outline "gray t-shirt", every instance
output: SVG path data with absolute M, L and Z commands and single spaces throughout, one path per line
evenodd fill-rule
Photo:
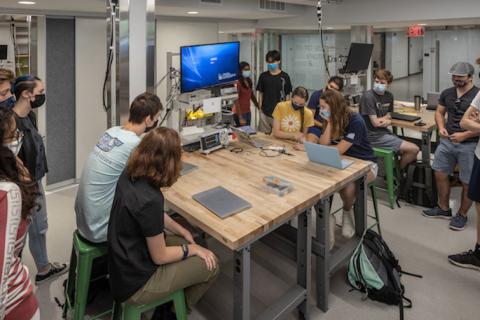
M 475 108 L 476 109 L 480 112 L 480 93 L 479 91 L 473 100 L 471 106 Z M 480 139 L 477 144 L 477 146 L 475 152 L 476 157 L 480 159 Z
M 386 115 L 391 112 L 393 112 L 394 100 L 393 94 L 388 91 L 385 92 L 384 95 L 379 95 L 375 93 L 373 89 L 364 93 L 360 101 L 360 113 L 364 119 L 368 130 L 368 137 L 374 139 L 385 134 L 392 134 L 388 128 L 378 128 L 374 127 L 370 120 L 370 115 L 375 115 L 380 118 Z

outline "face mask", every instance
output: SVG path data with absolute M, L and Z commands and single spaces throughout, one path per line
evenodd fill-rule
M 320 108 L 319 115 L 326 120 L 328 120 L 331 116 L 331 112 L 327 110 Z
M 145 131 L 145 133 L 147 133 L 154 129 L 158 126 L 158 122 L 159 122 L 157 119 L 151 127 L 147 127 Z
M 466 86 L 467 85 L 467 81 L 459 80 L 453 80 L 453 82 L 454 86 L 458 88 L 462 88 Z
M 277 70 L 278 66 L 278 64 L 276 63 L 268 63 L 268 69 L 269 71 L 273 71 Z
M 384 94 L 386 90 L 386 85 L 384 84 L 378 83 L 374 83 L 374 85 L 373 90 L 378 94 Z
M 23 141 L 23 134 L 21 131 L 19 135 L 18 133 L 18 138 L 9 143 L 5 144 L 5 147 L 9 148 L 16 157 L 21 149 Z
M 12 94 L 12 96 L 0 102 L 0 108 L 6 108 L 8 109 L 13 108 L 14 105 L 16 101 L 14 96 Z
M 32 109 L 35 109 L 41 107 L 45 102 L 46 98 L 45 94 L 37 94 L 39 95 L 35 95 L 35 100 L 30 102 Z
M 305 107 L 303 105 L 299 105 L 295 103 L 292 101 L 292 106 L 294 110 L 299 110 L 303 108 Z
M 251 71 L 249 70 L 243 70 L 242 72 L 242 76 L 245 78 L 250 78 L 251 76 Z

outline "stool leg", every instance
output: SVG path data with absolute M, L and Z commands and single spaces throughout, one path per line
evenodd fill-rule
M 122 316 L 121 320 L 141 320 L 141 314 L 142 312 L 133 306 L 132 307 L 128 306 L 125 306 L 121 309 L 123 309 Z
M 177 320 L 187 320 L 188 316 L 187 315 L 187 311 L 185 299 L 184 292 L 183 290 L 180 291 L 173 294 L 173 298 L 176 316 Z
M 64 304 L 62 317 L 65 318 L 67 317 L 68 309 L 71 308 L 73 301 L 73 296 L 76 272 L 76 263 L 77 261 L 76 256 L 76 252 L 74 247 L 72 247 L 71 260 L 70 258 L 69 272 L 67 280 L 67 284 L 65 290 L 65 304 Z
M 395 196 L 394 183 L 394 175 L 393 158 L 390 156 L 384 158 L 385 171 L 387 183 L 387 191 L 389 199 L 389 201 L 391 209 L 394 209 Z
M 88 297 L 88 291 L 90 282 L 91 272 L 93 260 L 89 255 L 81 255 L 78 259 L 78 269 L 76 279 L 76 289 L 74 311 L 74 320 L 83 320 L 85 315 L 86 306 Z
M 378 211 L 378 207 L 376 194 L 376 190 L 374 185 L 371 185 L 370 188 L 371 195 L 374 208 L 376 223 L 379 235 L 381 236 L 380 220 Z

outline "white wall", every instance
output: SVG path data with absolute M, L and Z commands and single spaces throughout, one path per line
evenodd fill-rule
M 391 71 L 395 79 L 396 79 L 408 76 L 408 39 L 404 32 L 387 32 L 386 37 L 385 60 L 386 68 Z
M 107 113 L 103 110 L 102 101 L 102 89 L 106 64 L 106 23 L 105 19 L 76 18 L 76 41 L 75 45 L 76 55 L 76 115 L 76 178 L 80 178 L 84 163 L 100 136 L 107 127 Z
M 217 42 L 219 38 L 219 26 L 217 22 L 191 21 L 183 21 L 163 20 L 160 18 L 157 22 L 157 50 L 156 54 L 157 64 L 157 79 L 159 79 L 165 75 L 167 71 L 167 52 L 172 52 L 179 53 L 180 46 L 189 45 L 211 43 Z M 157 89 L 157 93 L 163 103 L 165 102 L 166 92 L 166 80 Z M 174 67 L 179 68 L 179 58 L 174 59 Z
M 439 92 L 451 86 L 451 77 L 448 73 L 453 64 L 460 61 L 465 61 L 471 63 L 475 68 L 474 83 L 479 85 L 478 72 L 478 65 L 475 64 L 475 60 L 480 56 L 480 29 L 470 29 L 468 30 L 439 30 L 426 33 L 424 39 L 424 52 L 430 55 L 424 58 L 424 96 L 428 92 L 435 91 L 435 86 L 436 76 L 435 72 L 436 68 L 436 41 L 438 40 L 440 44 L 439 63 Z
M 0 63 L 0 67 L 8 68 L 9 69 L 13 71 L 14 67 L 14 51 L 13 42 L 11 37 L 10 30 L 8 23 L 3 23 L 1 24 L 0 25 L 0 45 L 8 45 L 7 57 L 7 61 L 3 61 L 3 59 Z
M 421 66 L 423 65 L 423 41 L 424 41 L 423 37 L 418 37 L 414 38 L 410 38 L 409 41 L 409 75 L 413 74 L 420 73 L 422 70 Z

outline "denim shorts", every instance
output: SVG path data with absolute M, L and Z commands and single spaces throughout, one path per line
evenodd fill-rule
M 432 169 L 449 175 L 453 173 L 456 165 L 458 164 L 460 173 L 459 176 L 461 182 L 465 184 L 469 183 L 474 161 L 474 154 L 476 146 L 476 142 L 458 143 L 454 143 L 448 139 L 442 138 L 436 150 L 434 160 L 432 165 Z

